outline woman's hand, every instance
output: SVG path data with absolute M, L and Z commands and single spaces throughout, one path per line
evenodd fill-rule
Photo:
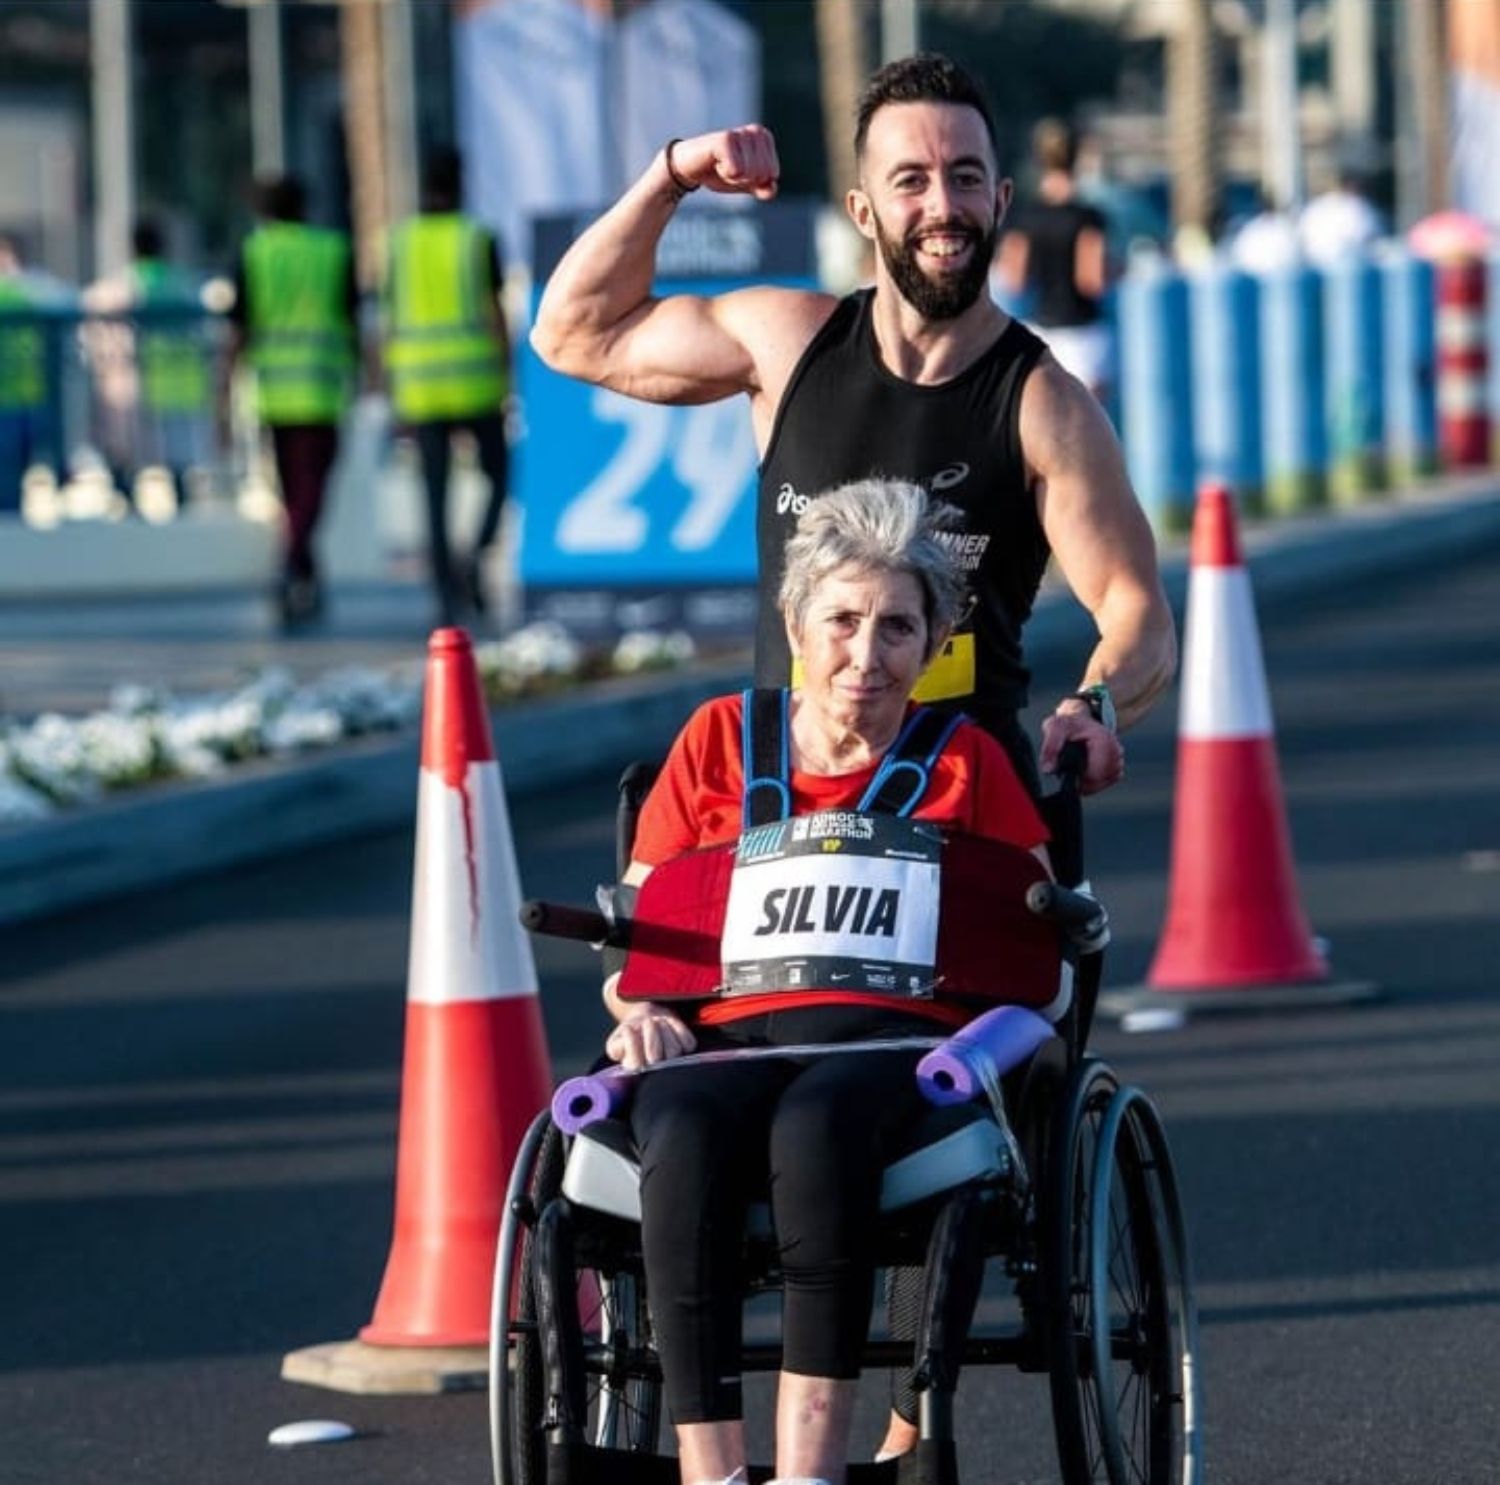
M 690 1029 L 677 1015 L 654 1003 L 645 1002 L 631 1008 L 630 1012 L 615 1028 L 606 1040 L 605 1049 L 608 1056 L 630 1070 L 683 1055 L 696 1048 L 696 1039 Z

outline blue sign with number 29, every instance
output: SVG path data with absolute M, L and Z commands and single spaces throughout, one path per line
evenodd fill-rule
M 522 582 L 547 586 L 624 586 L 755 582 L 754 500 L 758 463 L 747 397 L 737 396 L 715 403 L 680 408 L 647 403 L 554 374 L 528 349 L 522 353 L 521 379 L 525 426 L 517 489 L 525 515 L 520 560 Z M 714 293 L 738 286 L 721 282 L 663 285 L 661 292 Z

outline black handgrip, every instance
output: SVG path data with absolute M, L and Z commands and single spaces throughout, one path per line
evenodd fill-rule
M 1087 770 L 1088 756 L 1086 745 L 1078 739 L 1073 739 L 1064 744 L 1059 753 L 1056 761 L 1055 774 L 1063 785 L 1075 787 Z
M 1087 748 L 1076 739 L 1063 744 L 1054 767 L 1058 787 L 1045 799 L 1045 816 L 1051 832 L 1049 850 L 1053 872 L 1058 882 L 1069 886 L 1079 884 L 1084 878 L 1084 829 L 1080 780 L 1087 766 Z
M 521 905 L 519 915 L 522 926 L 534 933 L 595 943 L 608 939 L 611 935 L 611 925 L 601 912 L 595 910 L 531 899 Z
M 1053 921 L 1081 947 L 1093 947 L 1093 942 L 1107 931 L 1107 915 L 1102 904 L 1091 895 L 1075 891 L 1051 881 L 1040 881 L 1032 884 L 1027 890 L 1026 903 L 1029 910 L 1036 915 Z

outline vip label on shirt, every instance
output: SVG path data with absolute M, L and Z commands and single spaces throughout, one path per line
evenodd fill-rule
M 902 996 L 929 996 L 933 984 L 938 923 L 941 833 L 930 824 L 851 811 L 826 811 L 751 830 L 741 837 L 732 876 L 721 950 L 726 991 L 731 994 L 814 988 L 850 989 Z

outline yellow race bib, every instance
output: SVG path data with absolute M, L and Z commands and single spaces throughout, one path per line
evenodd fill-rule
M 969 696 L 975 691 L 975 642 L 973 633 L 953 634 L 925 669 L 913 691 L 913 699 L 921 703 Z M 798 687 L 804 682 L 804 672 L 800 658 L 792 656 L 791 686 Z

